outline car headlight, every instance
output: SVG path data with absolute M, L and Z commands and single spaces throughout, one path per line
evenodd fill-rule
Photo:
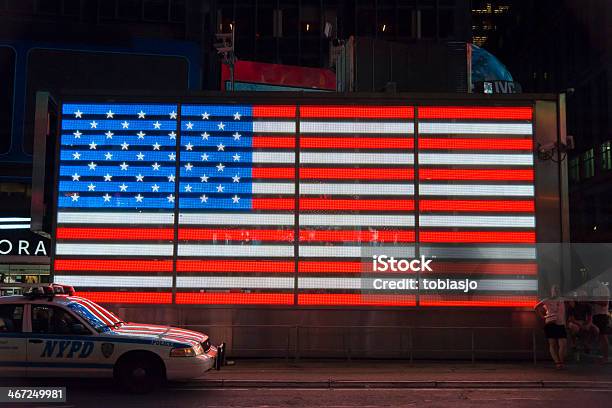
M 171 350 L 170 355 L 172 357 L 194 357 L 203 354 L 203 350 L 202 345 L 198 344 L 191 347 L 187 347 L 175 348 Z

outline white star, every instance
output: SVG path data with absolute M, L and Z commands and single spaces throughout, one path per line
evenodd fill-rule
M 97 186 L 93 185 L 93 183 L 90 183 L 88 186 L 88 191 L 95 191 L 95 187 Z
M 109 202 L 111 198 L 111 196 L 107 193 L 103 196 L 102 196 L 104 200 L 104 202 Z
M 73 159 L 76 160 L 80 160 L 80 158 L 81 154 L 77 152 L 73 153 Z
M 78 110 L 74 112 L 75 117 L 78 118 L 82 118 L 82 114 L 84 114 L 79 110 Z
M 239 203 L 240 197 L 236 195 L 235 194 L 232 198 L 232 202 L 235 204 Z
M 144 119 L 146 114 L 146 113 L 141 110 L 141 111 L 137 113 L 139 119 Z
M 239 183 L 240 179 L 240 177 L 237 173 L 236 175 L 232 177 L 233 181 L 233 182 L 238 183 Z
M 158 171 L 161 166 L 156 162 L 153 165 L 152 163 L 152 167 L 154 171 Z
M 238 112 L 237 112 L 232 116 L 234 116 L 234 120 L 240 120 L 241 116 L 242 115 Z
M 123 184 L 119 186 L 121 192 L 122 191 L 127 191 L 128 186 L 126 185 L 124 184 L 126 183 L 121 183 Z
M 90 170 L 95 170 L 97 166 L 97 164 L 92 161 L 92 162 L 89 163 L 88 166 Z
M 202 113 L 204 114 L 200 114 L 202 115 L 202 119 L 204 120 L 208 120 L 209 118 L 209 114 L 206 112 Z
M 173 194 L 169 194 L 171 195 L 167 196 L 168 202 L 169 202 L 173 203 L 175 200 L 175 198 Z
M 153 150 L 160 150 L 160 146 L 161 146 L 160 144 L 156 142 L 153 146 L 152 144 L 153 148 Z
M 192 190 L 192 185 L 191 187 L 189 183 L 188 185 L 185 186 L 185 191 L 187 192 L 191 192 Z
M 128 143 L 124 141 L 121 145 L 123 151 L 124 150 L 128 150 L 129 145 Z
M 140 153 L 136 155 L 138 160 L 143 160 L 144 158 L 144 154 L 142 152 L 138 152 Z
M 187 171 L 191 171 L 193 167 L 194 166 L 190 163 L 188 163 L 184 166 L 186 170 Z
M 97 146 L 98 145 L 94 142 L 96 141 L 92 141 L 89 145 L 89 149 L 91 150 L 93 150 L 91 149 L 96 150 Z
M 159 121 L 155 121 L 157 122 L 153 123 L 154 129 L 161 129 L 161 123 Z
M 108 151 L 105 155 L 105 160 L 111 160 L 112 158 L 112 154 L 109 152 Z
M 120 167 L 122 171 L 126 171 L 128 169 L 129 165 L 124 161 L 121 165 L 120 163 Z
M 92 121 L 91 123 L 90 121 L 90 125 L 92 129 L 98 128 L 97 127 L 98 123 L 96 121 Z
M 82 134 L 78 129 L 77 131 L 73 133 L 73 134 L 75 138 L 76 139 L 80 139 L 80 138 Z
M 226 125 L 222 122 L 221 121 L 218 125 L 218 129 L 220 130 L 224 130 L 225 126 Z
M 135 195 L 136 202 L 142 202 L 144 197 L 145 196 L 143 196 L 139 193 L 136 197 Z
M 173 131 L 169 133 L 168 136 L 169 136 L 171 140 L 175 140 L 176 138 L 176 133 Z
M 172 175 L 167 176 L 169 182 L 175 182 L 175 176 L 171 174 Z
M 72 181 L 79 181 L 80 177 L 80 175 L 76 173 L 72 175 Z
M 209 177 L 204 174 L 204 175 L 201 176 L 200 179 L 201 177 L 201 182 L 208 182 Z
M 129 122 L 125 121 L 121 123 L 123 129 L 128 129 L 129 127 Z
M 193 125 L 195 125 L 191 122 L 189 122 L 186 124 L 186 128 L 187 130 L 191 130 L 193 129 Z
M 190 142 L 186 145 L 185 146 L 186 150 L 191 151 L 193 147 L 193 146 Z
M 217 192 L 221 193 L 224 192 L 224 186 L 223 186 L 220 184 L 216 187 L 217 191 Z
M 201 134 L 202 138 L 202 140 L 208 140 L 209 138 L 209 134 L 206 132 L 205 132 Z
M 239 140 L 241 138 L 241 134 L 240 134 L 237 132 L 236 132 L 232 135 L 234 138 L 234 140 Z
M 112 139 L 112 138 L 114 134 L 114 132 L 113 134 L 110 130 L 106 132 L 105 133 L 107 139 Z
M 225 166 L 221 163 L 219 163 L 216 167 L 219 172 L 222 172 L 224 170 Z
M 236 153 L 232 156 L 234 161 L 240 161 L 241 156 L 237 153 Z
M 71 196 L 73 202 L 79 201 L 78 200 L 80 196 L 76 193 L 73 193 Z
M 136 177 L 136 181 L 138 182 L 142 182 L 144 178 L 145 177 L 140 174 L 136 175 L 138 176 L 134 176 Z
M 176 156 L 175 153 L 172 153 L 168 154 L 168 157 L 170 161 L 174 161 L 176 160 Z
M 201 203 L 203 203 L 207 202 L 208 198 L 204 193 L 202 196 L 200 196 Z
M 112 181 L 112 178 L 113 176 L 107 173 L 104 177 L 104 181 Z
M 170 119 L 175 119 L 177 118 L 177 114 L 173 109 L 173 111 L 169 113 Z
M 138 139 L 144 139 L 144 136 L 147 134 L 142 131 L 140 131 L 136 134 L 138 137 Z
M 218 145 L 217 146 L 218 151 L 224 151 L 225 147 L 226 146 L 221 143 Z
M 158 192 L 159 190 L 159 186 L 157 184 L 153 184 L 155 185 L 151 186 L 153 192 Z
M 106 113 L 106 117 L 108 118 L 112 118 L 114 117 L 114 113 L 109 109 L 110 110 Z
M 203 161 L 208 161 L 208 154 L 205 153 L 201 155 L 202 162 Z

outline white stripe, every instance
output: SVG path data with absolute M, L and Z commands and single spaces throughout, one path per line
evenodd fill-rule
M 410 226 L 414 226 L 414 215 L 362 215 L 344 214 L 340 215 L 324 214 L 299 214 L 299 221 L 301 226 L 370 226 L 374 227 L 387 226 L 398 226 L 403 227 Z
M 422 165 L 497 165 L 514 165 L 533 166 L 533 155 L 529 154 L 470 154 L 448 153 L 419 153 L 419 164 Z
M 533 185 L 496 185 L 474 184 L 429 184 L 423 183 L 419 185 L 419 195 L 465 196 L 534 196 L 534 189 Z M 507 211 L 511 211 L 510 206 Z
M 386 254 L 386 246 L 380 246 L 375 247 L 369 246 L 343 246 L 345 245 L 331 246 L 301 245 L 299 248 L 299 255 L 302 257 L 328 257 L 332 258 L 336 257 L 341 258 L 345 257 L 352 258 L 367 258 L 369 263 L 373 252 L 384 254 Z M 408 257 L 414 257 L 414 247 L 408 247 L 406 246 L 401 248 L 403 256 Z M 388 247 L 392 251 L 398 247 Z
M 187 244 L 179 244 L 178 249 L 178 256 L 192 256 L 203 257 L 207 256 L 222 257 L 294 257 L 294 247 L 281 245 L 209 245 Z
M 190 277 L 180 276 L 177 279 L 177 288 L 245 288 L 268 289 L 294 289 L 294 277 L 263 277 L 241 276 L 194 276 Z
M 534 247 L 433 247 L 421 246 L 421 254 L 428 257 L 437 258 L 454 258 L 477 259 L 536 259 L 536 251 Z M 434 266 L 434 273 L 436 272 Z
M 1 223 L 8 222 L 30 222 L 31 220 L 31 218 L 23 217 L 0 217 L 0 221 Z
M 95 255 L 102 256 L 106 255 L 149 256 L 173 256 L 173 245 L 157 244 L 97 244 L 83 243 L 79 244 L 71 243 L 56 243 L 56 255 Z
M 253 160 L 251 160 L 255 163 L 295 163 L 295 152 L 280 152 L 258 151 L 254 151 L 252 154 Z
M 350 290 L 373 289 L 373 284 L 374 278 L 329 277 L 298 277 L 298 289 L 341 289 Z M 537 290 L 537 280 L 487 279 L 476 280 L 478 286 L 476 290 L 503 291 L 533 291 Z M 459 293 L 463 294 L 463 291 L 458 291 L 446 290 L 445 293 Z M 406 279 L 406 277 L 398 277 L 394 278 L 386 278 L 392 280 Z M 422 290 L 421 294 L 427 294 L 428 290 Z
M 58 224 L 128 224 L 132 225 L 143 224 L 174 224 L 174 216 L 172 212 L 149 213 L 143 213 L 127 212 L 123 213 L 115 212 L 58 212 Z
M 8 224 L 4 225 L 0 225 L 0 229 L 6 230 L 21 229 L 28 229 L 30 228 L 30 224 Z
M 117 275 L 107 276 L 93 275 L 89 276 L 75 275 L 59 275 L 55 274 L 54 280 L 63 284 L 78 287 L 105 287 L 118 288 L 127 287 L 166 288 L 172 287 L 172 276 L 125 276 Z
M 267 183 L 254 182 L 252 185 L 252 194 L 295 194 L 295 183 Z
M 372 122 L 349 122 L 345 121 L 339 122 L 307 121 L 300 121 L 300 132 L 305 134 L 314 133 L 332 133 L 337 134 L 341 133 L 396 134 L 410 134 L 414 132 L 414 124 L 411 122 L 384 122 L 380 121 Z
M 414 195 L 414 184 L 365 184 L 331 183 L 300 183 L 300 193 L 305 194 L 345 195 Z
M 528 135 L 532 135 L 532 123 L 460 123 L 452 122 L 448 123 L 436 122 L 419 122 L 419 134 L 493 134 Z
M 296 126 L 295 121 L 253 121 L 253 132 L 260 133 L 296 133 Z
M 332 152 L 328 153 L 318 152 L 301 152 L 300 157 L 300 163 L 307 164 L 374 164 L 382 166 L 390 164 L 409 165 L 414 163 L 414 157 L 412 153 L 352 153 Z
M 436 215 L 435 215 L 421 215 L 419 218 L 419 224 L 423 227 L 514 227 L 535 228 L 535 217 L 531 216 L 483 216 L 479 215 L 475 216 Z
M 182 225 L 272 225 L 293 226 L 295 220 L 293 214 L 268 214 L 246 213 L 181 213 L 179 216 L 179 224 Z

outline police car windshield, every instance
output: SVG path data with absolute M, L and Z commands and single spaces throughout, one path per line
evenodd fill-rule
M 98 332 L 103 332 L 111 330 L 111 329 L 119 326 L 124 323 L 110 312 L 106 312 L 115 318 L 116 322 L 114 324 L 110 324 L 99 317 L 88 308 L 80 303 L 76 302 L 71 302 L 67 304 L 67 305 L 71 310 L 84 319 Z

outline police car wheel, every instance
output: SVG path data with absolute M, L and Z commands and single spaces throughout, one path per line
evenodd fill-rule
M 115 371 L 115 377 L 123 388 L 130 392 L 137 393 L 144 393 L 152 390 L 160 385 L 164 379 L 164 369 L 163 364 L 155 357 L 146 354 L 150 353 L 136 353 L 120 360 L 117 364 Z

